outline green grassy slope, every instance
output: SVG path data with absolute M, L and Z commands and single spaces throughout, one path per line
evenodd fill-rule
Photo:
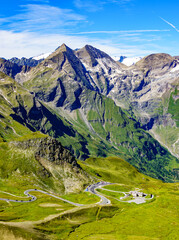
M 178 142 L 179 136 L 179 98 L 178 100 L 179 91 L 177 90 L 178 86 L 178 81 L 175 82 L 177 83 L 173 84 L 173 88 L 168 91 L 163 97 L 163 113 L 167 114 L 167 118 L 162 121 L 159 121 L 159 123 L 154 125 L 152 132 L 155 136 L 162 144 L 170 149 L 170 151 L 178 157 L 179 155 L 179 140 Z M 169 123 L 167 126 L 167 121 L 169 121 Z M 168 119 L 171 118 L 170 120 Z
M 170 239 L 172 240 L 177 239 L 179 222 L 178 219 L 178 183 L 166 184 L 161 181 L 150 178 L 140 173 L 133 167 L 122 159 L 108 157 L 110 158 L 91 158 L 82 163 L 80 163 L 82 167 L 96 178 L 96 181 L 103 180 L 117 183 L 106 188 L 108 188 L 123 191 L 133 190 L 137 188 L 146 193 L 154 195 L 154 199 L 143 204 L 139 205 L 132 203 L 131 204 L 115 200 L 110 192 L 105 192 L 112 203 L 112 206 L 90 206 L 90 208 L 86 208 L 67 213 L 47 223 L 39 225 L 37 228 L 40 232 L 48 234 L 50 239 L 66 239 L 75 240 L 82 239 L 89 240 L 93 239 L 97 240 L 106 239 L 114 240 L 133 239 L 139 240 L 159 239 L 166 240 Z M 115 195 L 115 199 L 121 196 Z
M 92 175 L 97 178 L 105 179 L 106 181 L 125 184 L 128 185 L 132 185 L 145 183 L 149 181 L 157 181 L 141 173 L 134 167 L 129 164 L 129 163 L 122 159 L 117 157 L 108 157 L 106 158 L 90 158 L 88 159 L 84 162 L 79 162 L 83 169 L 88 172 Z
M 0 79 L 1 77 L 0 86 L 0 91 L 1 89 L 0 96 L 0 142 L 5 141 L 12 140 L 18 138 L 23 135 L 27 134 L 32 132 L 29 129 L 13 119 L 10 115 L 14 113 L 13 108 L 19 106 L 19 105 L 23 100 L 21 99 L 24 99 L 24 103 L 30 107 L 32 106 L 32 98 L 30 94 L 22 87 L 18 84 L 12 79 L 6 75 L 4 73 L 0 72 Z
M 123 112 L 121 108 L 117 107 L 111 99 L 95 94 L 94 93 L 95 97 L 89 98 L 91 106 L 93 106 L 88 113 L 88 120 L 97 134 L 109 142 L 123 154 L 125 159 L 134 166 L 141 170 L 144 173 L 156 178 L 157 172 L 164 176 L 166 173 L 166 169 L 170 171 L 173 166 L 177 167 L 178 163 L 177 159 L 173 158 L 155 139 L 150 136 L 147 132 L 140 128 L 138 122 L 131 118 L 131 116 Z M 164 168 L 161 166 L 165 166 Z

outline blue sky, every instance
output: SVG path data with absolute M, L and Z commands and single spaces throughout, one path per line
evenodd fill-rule
M 170 1 L 166 0 L 70 0 L 11 0 L 1 2 L 0 15 L 0 57 L 10 58 L 15 56 L 20 57 L 24 56 L 27 57 L 35 56 L 44 53 L 51 52 L 64 42 L 73 49 L 82 47 L 86 44 L 92 45 L 106 52 L 112 56 L 118 56 L 122 55 L 129 56 L 144 56 L 152 53 L 163 52 L 173 55 L 179 55 L 179 0 Z

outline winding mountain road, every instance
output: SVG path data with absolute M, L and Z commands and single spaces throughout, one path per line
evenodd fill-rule
M 33 202 L 33 201 L 37 200 L 37 197 L 29 193 L 32 192 L 39 192 L 55 198 L 61 200 L 75 206 L 81 207 L 79 206 L 84 206 L 84 204 L 75 203 L 66 199 L 62 198 L 50 193 L 46 192 L 42 190 L 34 189 L 29 189 L 25 191 L 24 190 L 24 194 L 28 197 L 32 199 L 26 200 L 20 200 L 4 198 L 0 198 L 0 200 L 10 202 L 27 203 Z M 104 205 L 112 203 L 110 201 L 110 200 L 96 192 L 95 189 L 100 187 L 103 186 L 111 184 L 112 183 L 108 183 L 101 182 L 94 184 L 87 187 L 88 191 L 96 195 L 102 199 L 96 204 Z
M 33 195 L 29 194 L 29 192 L 39 192 L 50 196 L 63 201 L 76 206 L 84 206 L 83 204 L 75 203 L 70 201 L 57 196 L 50 193 L 46 192 L 42 190 L 34 189 L 29 189 L 24 192 L 24 193 L 26 196 L 32 198 L 28 200 L 17 200 L 2 198 L 0 198 L 0 200 L 11 202 L 27 203 L 32 202 L 38 199 L 37 198 L 37 197 Z
M 100 188 L 103 186 L 109 185 L 112 183 L 102 182 L 98 182 L 98 183 L 88 186 L 86 190 L 96 195 L 101 198 L 100 202 L 99 203 L 100 205 L 104 205 L 111 204 L 111 201 L 104 196 L 95 191 L 95 189 Z

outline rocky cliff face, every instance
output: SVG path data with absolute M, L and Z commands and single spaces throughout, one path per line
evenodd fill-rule
M 118 74 L 122 74 L 122 64 L 116 62 L 109 56 L 105 53 L 91 46 L 87 45 L 85 47 L 75 52 L 76 55 L 81 61 L 85 67 L 90 76 L 93 81 L 93 87 L 99 92 L 105 95 L 109 95 L 107 94 L 112 90 L 114 86 L 113 83 L 116 79 Z
M 69 163 L 74 167 L 80 168 L 80 167 L 77 163 L 75 157 L 68 151 L 70 150 L 65 149 L 59 141 L 50 137 L 45 137 L 43 138 L 31 139 L 24 141 L 19 141 L 11 142 L 11 144 L 15 146 L 25 150 L 30 148 L 35 150 L 35 158 L 39 160 L 40 158 L 44 158 L 51 162 L 55 163 L 57 165 L 61 164 L 61 162 L 64 162 Z
M 73 155 L 68 150 L 63 147 L 59 141 L 50 137 L 44 137 L 42 138 L 35 138 L 27 140 L 10 142 L 10 146 L 14 148 L 14 147 L 22 150 L 29 151 L 33 153 L 35 158 L 40 164 L 42 166 L 41 177 L 46 177 L 53 179 L 54 185 L 58 185 L 56 187 L 57 189 L 59 184 L 64 186 L 64 192 L 66 193 L 73 192 L 77 192 L 83 189 L 85 185 L 89 184 L 93 180 L 88 174 L 83 171 Z
M 22 71 L 22 66 L 18 66 L 17 64 L 4 59 L 0 58 L 0 71 L 4 73 L 13 78 L 15 78 L 16 74 Z

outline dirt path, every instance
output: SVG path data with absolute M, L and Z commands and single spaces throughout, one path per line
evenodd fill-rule
M 70 213 L 73 213 L 82 209 L 89 208 L 96 206 L 96 204 L 89 204 L 89 205 L 78 207 L 73 208 L 57 214 L 52 214 L 48 216 L 43 219 L 35 221 L 31 221 L 15 222 L 6 222 L 0 221 L 0 224 L 5 225 L 27 229 L 30 230 L 28 229 L 33 229 L 35 226 L 36 225 L 48 222 L 54 219 L 59 217 L 60 216 Z

